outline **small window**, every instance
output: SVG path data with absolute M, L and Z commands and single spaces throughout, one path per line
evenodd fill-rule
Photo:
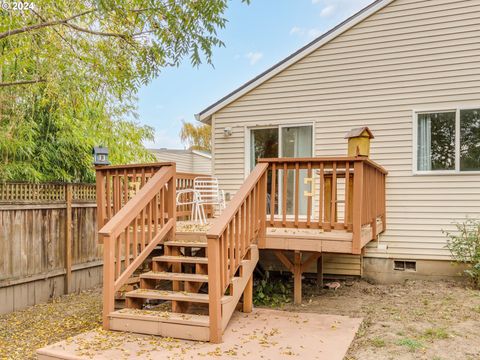
M 431 172 L 440 171 L 457 172 L 480 171 L 480 109 L 466 109 L 458 111 L 432 112 L 428 113 L 418 113 L 416 127 L 417 134 L 416 143 L 417 162 L 416 167 L 419 172 Z

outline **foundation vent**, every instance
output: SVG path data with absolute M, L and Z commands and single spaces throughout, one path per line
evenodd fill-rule
M 394 270 L 399 271 L 406 271 L 415 272 L 416 270 L 416 261 L 394 260 Z

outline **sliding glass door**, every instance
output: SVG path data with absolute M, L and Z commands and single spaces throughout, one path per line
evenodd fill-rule
M 296 158 L 313 156 L 313 128 L 310 124 L 305 126 L 281 126 L 268 128 L 250 129 L 250 170 L 254 168 L 259 158 L 268 158 L 287 157 Z M 294 213 L 295 201 L 294 188 L 295 190 L 295 172 L 288 169 L 287 178 L 286 201 L 286 212 L 290 215 Z M 307 199 L 303 194 L 305 190 L 310 190 L 308 186 L 303 183 L 306 176 L 306 170 L 301 170 L 299 178 L 299 202 L 298 206 L 300 215 L 306 215 Z M 276 210 L 277 213 L 282 211 L 281 207 L 283 202 L 281 198 L 283 191 L 283 181 L 277 181 L 283 178 L 283 170 L 279 170 L 277 174 L 277 179 L 276 188 L 278 189 L 279 199 L 275 202 L 279 205 Z M 268 184 L 268 189 L 270 194 L 271 184 L 271 178 L 269 175 Z

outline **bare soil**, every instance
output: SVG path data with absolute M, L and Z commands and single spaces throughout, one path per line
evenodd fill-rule
M 335 291 L 326 289 L 317 290 L 313 282 L 307 279 L 304 283 L 304 301 L 301 307 L 288 303 L 281 306 L 284 310 L 344 315 L 363 318 L 363 323 L 347 355 L 346 360 L 421 359 L 437 360 L 444 359 L 458 359 L 467 360 L 480 359 L 480 291 L 471 289 L 464 285 L 452 282 L 407 281 L 403 284 L 389 285 L 373 285 L 363 281 L 340 281 L 341 287 Z M 34 359 L 35 349 L 99 327 L 101 316 L 101 293 L 97 290 L 75 295 L 63 296 L 48 304 L 38 305 L 22 311 L 0 316 L 0 359 Z
M 471 289 L 463 284 L 451 282 L 408 281 L 402 284 L 388 285 L 372 285 L 362 280 L 352 282 L 341 282 L 341 287 L 335 291 L 326 289 L 317 290 L 313 284 L 304 286 L 304 301 L 301 306 L 289 305 L 284 306 L 284 310 L 345 315 L 364 318 L 363 323 L 347 355 L 346 360 L 412 359 L 451 360 L 458 359 L 467 360 L 480 359 L 480 291 Z

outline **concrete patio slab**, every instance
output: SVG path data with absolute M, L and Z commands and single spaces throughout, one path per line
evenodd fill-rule
M 235 313 L 224 335 L 223 344 L 214 344 L 140 335 L 127 333 L 105 331 L 101 329 L 82 334 L 70 339 L 37 350 L 38 360 L 51 360 L 66 359 L 70 360 L 91 359 L 95 360 L 106 359 L 166 359 L 260 359 L 271 360 L 299 358 L 300 359 L 339 360 L 343 359 L 363 319 L 342 316 L 307 313 L 297 313 L 263 309 L 255 309 L 251 314 Z

